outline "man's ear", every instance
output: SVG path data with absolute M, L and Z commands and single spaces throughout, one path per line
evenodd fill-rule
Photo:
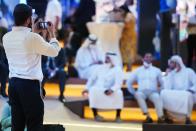
M 26 22 L 27 26 L 28 25 L 32 23 L 32 19 L 33 18 L 29 17 Z

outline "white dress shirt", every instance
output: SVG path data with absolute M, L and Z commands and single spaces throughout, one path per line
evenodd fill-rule
M 30 28 L 24 27 L 20 26 L 22 27 L 13 27 L 12 31 L 4 35 L 3 40 L 3 46 L 4 46 L 9 65 L 9 69 L 10 73 L 9 74 L 9 78 L 15 77 L 24 79 L 37 80 L 42 81 L 43 77 L 43 75 L 41 67 L 41 55 L 49 56 L 53 57 L 57 56 L 60 49 L 57 39 L 53 37 L 49 43 L 44 40 L 40 35 L 32 32 Z
M 146 68 L 143 66 L 141 66 L 132 73 L 131 74 L 128 80 L 127 81 L 127 86 L 129 91 L 134 94 L 135 93 L 133 88 L 132 86 L 133 82 L 137 82 L 138 84 L 138 91 L 146 92 L 147 91 L 158 91 L 158 85 L 160 84 L 162 87 L 163 85 L 161 71 L 161 70 L 153 66 L 148 67 L 150 68 Z

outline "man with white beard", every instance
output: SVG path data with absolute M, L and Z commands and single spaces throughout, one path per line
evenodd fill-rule
M 91 77 L 91 75 L 95 72 L 97 72 L 97 68 L 98 69 L 103 65 L 104 59 L 104 54 L 98 47 L 96 43 L 97 41 L 97 37 L 95 35 L 91 34 L 86 40 L 80 48 L 77 53 L 75 63 L 75 67 L 77 70 L 79 74 L 79 77 L 83 79 L 87 79 Z
M 147 116 L 145 121 L 143 122 L 146 123 L 152 123 L 153 121 L 149 114 L 148 109 L 146 102 L 146 99 L 149 99 L 154 105 L 155 106 L 158 117 L 158 123 L 165 123 L 165 118 L 164 118 L 162 101 L 159 94 L 159 90 L 158 85 L 162 86 L 160 88 L 163 86 L 162 78 L 160 69 L 157 68 L 152 65 L 152 54 L 148 53 L 146 53 L 143 59 L 143 66 L 139 67 L 139 68 L 132 72 L 128 80 L 127 81 L 127 86 L 130 93 L 133 94 L 137 101 L 143 113 L 143 114 Z M 138 84 L 138 90 L 136 91 L 133 89 L 132 84 L 135 82 L 139 83 Z
M 186 117 L 185 124 L 192 124 L 192 123 L 191 119 L 190 119 L 194 103 L 194 95 L 196 91 L 196 77 L 195 73 L 192 69 L 184 67 L 186 66 L 184 65 L 181 57 L 177 55 L 174 55 L 170 60 L 170 61 L 175 62 L 175 69 L 171 72 L 169 74 L 167 80 L 164 84 L 166 89 L 162 90 L 161 92 L 161 96 L 163 103 L 164 109 L 165 109 L 176 116 L 184 116 Z
M 89 94 L 89 101 L 90 107 L 93 111 L 94 117 L 96 121 L 102 121 L 105 119 L 99 115 L 98 114 L 97 110 L 99 109 L 108 110 L 117 110 L 116 118 L 116 122 L 121 122 L 120 116 L 121 110 L 123 107 L 124 103 L 123 94 L 121 90 L 121 89 L 123 82 L 123 72 L 120 66 L 116 66 L 114 63 L 116 55 L 114 54 L 109 54 L 111 53 L 107 54 L 105 62 L 100 70 L 97 70 L 98 73 L 94 75 L 89 79 L 87 83 L 86 88 L 83 92 L 83 95 L 85 95 Z

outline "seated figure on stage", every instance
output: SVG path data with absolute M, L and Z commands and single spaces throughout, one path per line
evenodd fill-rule
M 133 94 L 137 101 L 143 113 L 147 116 L 145 121 L 143 122 L 146 123 L 152 123 L 153 121 L 149 114 L 148 109 L 146 102 L 146 99 L 149 99 L 154 104 L 158 118 L 158 123 L 165 123 L 165 120 L 163 110 L 163 106 L 161 98 L 159 94 L 159 90 L 158 85 L 163 86 L 162 77 L 160 69 L 157 68 L 152 65 L 152 54 L 148 53 L 146 53 L 143 59 L 143 66 L 139 67 L 139 68 L 132 72 L 128 80 L 127 81 L 127 86 L 130 93 Z M 132 85 L 135 81 L 136 82 L 138 83 L 138 87 L 137 91 L 134 90 L 132 86 Z
M 45 82 L 48 80 L 53 79 L 57 79 L 59 84 L 60 94 L 58 99 L 62 102 L 66 101 L 65 100 L 64 95 L 65 85 L 67 78 L 67 74 L 64 69 L 66 62 L 65 58 L 65 54 L 64 49 L 61 49 L 57 57 L 54 58 L 50 57 L 43 56 L 42 59 L 42 68 L 44 76 L 44 78 L 42 82 L 42 87 L 44 87 Z
M 191 69 L 190 68 L 186 68 L 184 64 L 183 63 L 182 59 L 180 56 L 176 55 L 171 58 L 170 61 L 175 63 L 175 69 L 174 69 L 168 73 L 168 74 L 166 77 L 166 81 L 164 81 L 165 89 L 161 91 L 161 96 L 163 103 L 164 109 L 166 109 L 174 117 L 182 118 L 184 115 L 185 119 L 186 117 L 185 124 L 192 124 L 191 119 L 190 119 L 194 103 L 194 95 L 196 91 L 196 76 L 195 72 Z
M 97 43 L 97 38 L 96 36 L 91 34 L 86 40 L 80 48 L 77 53 L 75 63 L 75 67 L 77 70 L 79 74 L 79 77 L 83 79 L 87 79 L 91 77 L 93 73 L 97 72 L 98 69 L 103 65 L 104 59 L 104 53 L 98 48 Z
M 99 116 L 97 111 L 98 109 L 109 110 L 117 110 L 116 118 L 116 122 L 121 122 L 120 116 L 121 110 L 123 107 L 124 103 L 123 94 L 121 90 L 121 89 L 123 82 L 123 72 L 120 66 L 116 66 L 113 62 L 116 56 L 114 55 L 116 54 L 108 54 L 106 57 L 105 64 L 101 66 L 103 67 L 101 69 L 97 70 L 98 73 L 93 75 L 88 81 L 86 87 L 87 88 L 83 91 L 83 95 L 87 95 L 88 93 L 90 107 L 93 111 L 94 117 L 96 121 L 103 121 L 103 117 Z

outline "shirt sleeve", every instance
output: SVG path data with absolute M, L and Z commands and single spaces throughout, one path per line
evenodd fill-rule
M 53 57 L 56 57 L 58 54 L 61 48 L 60 49 L 59 43 L 56 38 L 52 38 L 49 43 L 44 40 L 40 35 L 36 34 L 32 34 L 31 36 L 33 47 L 34 45 L 34 51 L 39 54 L 42 55 Z
M 126 83 L 128 90 L 131 94 L 135 94 L 135 90 L 132 85 L 133 85 L 133 81 L 134 83 L 137 79 L 137 75 L 135 74 L 138 72 L 135 71 L 131 73 Z
M 85 88 L 86 90 L 90 90 L 90 89 L 93 85 L 97 79 L 97 75 L 92 75 L 88 80 L 86 85 Z

